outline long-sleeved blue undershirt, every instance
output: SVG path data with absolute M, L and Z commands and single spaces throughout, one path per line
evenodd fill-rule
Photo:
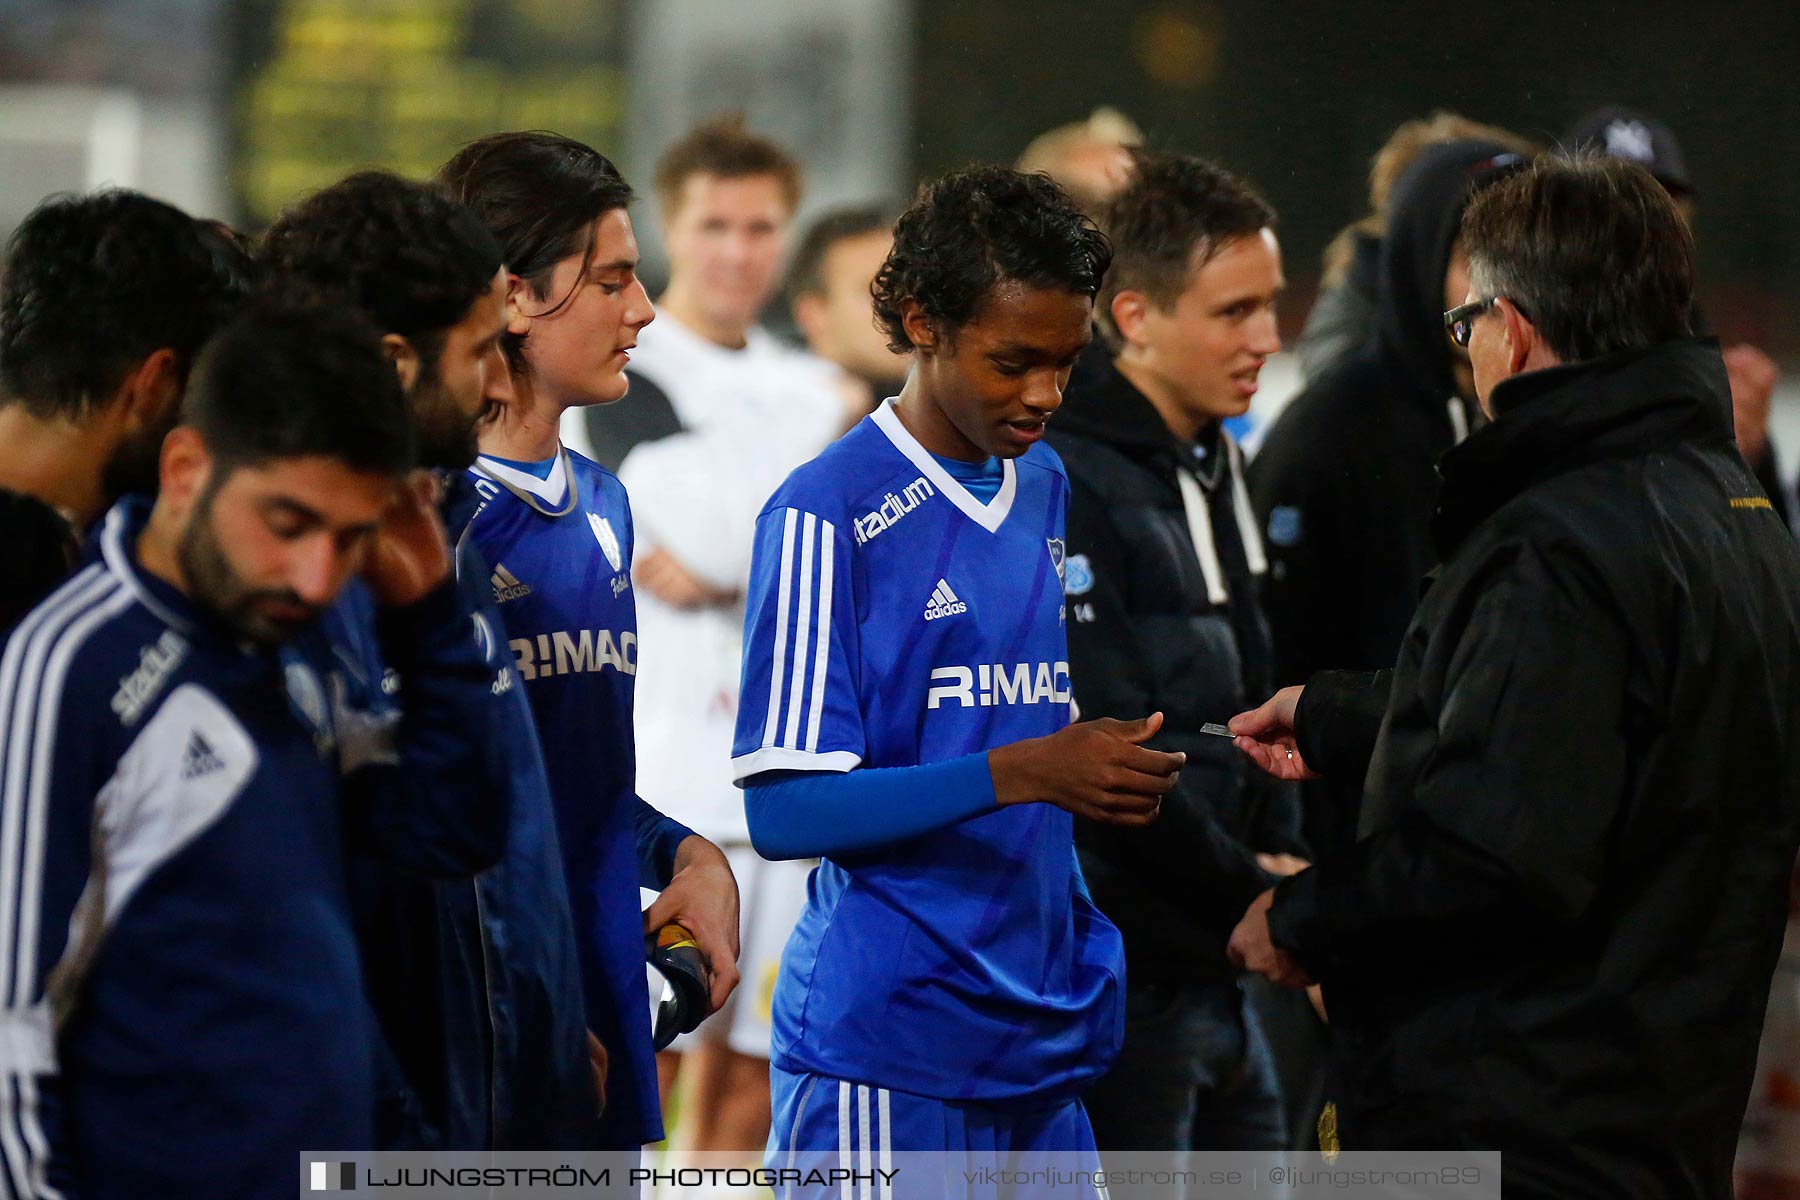
M 997 802 L 985 751 L 922 766 L 858 769 L 847 772 L 768 772 L 746 785 L 745 802 L 751 843 L 762 857 L 773 860 L 828 856 L 873 849 L 935 830 L 996 808 Z

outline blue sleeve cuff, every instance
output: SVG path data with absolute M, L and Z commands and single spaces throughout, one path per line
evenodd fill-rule
M 682 841 L 693 835 L 692 830 L 674 819 L 663 814 L 640 797 L 635 797 L 634 821 L 641 887 L 659 891 L 666 887 L 673 875 L 676 853 Z
M 818 857 L 870 850 L 929 832 L 995 809 L 997 802 L 985 751 L 944 762 L 912 767 L 858 769 L 846 772 L 767 773 L 746 781 L 745 800 L 751 842 L 761 856 L 772 860 Z

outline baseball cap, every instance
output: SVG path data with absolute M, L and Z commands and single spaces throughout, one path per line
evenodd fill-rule
M 1570 149 L 1589 150 L 1632 161 L 1646 168 L 1672 195 L 1692 195 L 1694 191 L 1679 142 L 1666 124 L 1643 113 L 1621 106 L 1613 105 L 1594 110 L 1577 120 L 1564 135 L 1563 144 Z

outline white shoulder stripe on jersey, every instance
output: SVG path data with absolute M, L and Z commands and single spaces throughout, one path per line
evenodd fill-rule
M 79 586 L 66 586 L 31 614 L 8 641 L 0 669 L 0 809 L 0 1006 L 18 1007 L 23 1000 L 14 998 L 12 987 L 17 936 L 20 861 L 23 849 L 32 735 L 37 714 L 38 684 L 44 661 L 69 627 L 103 600 L 118 593 L 120 584 L 95 566 L 78 577 Z
M 16 978 L 12 982 L 13 1004 L 27 1003 L 37 991 L 37 956 L 41 917 L 44 847 L 49 816 L 50 781 L 56 753 L 57 716 L 72 657 L 93 631 L 136 602 L 134 594 L 119 587 L 73 621 L 50 653 L 35 722 L 23 858 Z M 34 1087 L 27 1080 L 21 1084 L 18 1120 L 30 1153 L 29 1176 L 37 1196 L 56 1196 L 47 1183 L 48 1142 L 41 1128 Z
M 794 537 L 799 511 L 789 507 L 786 512 L 779 572 L 777 607 L 768 709 L 764 728 L 763 747 L 773 747 L 776 743 L 779 729 L 780 703 L 784 688 L 784 674 L 786 662 L 787 629 L 791 598 L 790 585 L 794 551 Z
M 818 519 L 813 513 L 804 513 L 800 562 L 799 598 L 796 609 L 795 632 L 795 646 L 792 657 L 793 668 L 785 731 L 780 743 L 790 749 L 800 749 L 799 724 L 808 658 L 809 639 L 814 629 L 814 579 L 815 547 Z
M 42 687 L 42 702 L 36 715 L 23 865 L 25 871 L 21 885 L 20 934 L 12 995 L 14 1003 L 25 1003 L 38 991 L 38 943 L 40 928 L 44 850 L 49 814 L 51 776 L 54 766 L 62 694 L 74 654 L 94 630 L 133 604 L 136 598 L 127 590 L 119 589 L 72 623 L 64 636 L 58 640 L 48 660 Z
M 835 586 L 835 525 L 811 513 L 791 508 L 786 510 L 780 560 L 768 704 L 761 744 L 764 749 L 778 748 L 809 753 L 817 751 L 828 674 L 832 609 Z
M 835 527 L 829 522 L 821 519 L 820 554 L 820 569 L 811 700 L 807 717 L 805 750 L 810 753 L 817 750 L 829 660 L 833 597 L 834 547 Z
M 25 775 L 25 739 L 30 728 L 35 696 L 22 693 L 19 679 L 29 649 L 36 650 L 40 640 L 54 641 L 71 620 L 117 585 L 96 564 L 79 573 L 32 612 L 14 632 L 0 661 L 0 800 L 4 830 L 0 837 L 0 979 L 12 957 L 18 860 L 23 824 L 23 801 L 6 802 L 11 775 Z M 12 1079 L 27 1080 L 41 1057 L 42 1046 L 35 1049 L 8 1039 L 0 1065 L 0 1155 L 15 1194 L 30 1196 L 38 1141 L 36 1121 L 16 1119 Z M 9 1017 L 18 1017 L 23 1005 L 9 1009 Z M 0 1004 L 5 1002 L 5 984 L 0 982 Z
M 132 603 L 133 593 L 97 564 L 79 573 L 29 616 L 14 632 L 0 661 L 0 736 L 5 750 L 0 757 L 0 1001 L 13 1015 L 31 1006 L 36 944 L 45 800 L 54 746 L 53 729 L 69 658 L 95 627 Z M 28 1196 L 56 1196 L 45 1180 L 47 1145 L 36 1112 L 36 1092 L 27 1063 L 0 1063 L 0 1089 L 0 1154 L 17 1193 Z M 14 1104 L 13 1080 L 18 1082 L 18 1104 Z M 43 679 L 47 662 L 52 676 Z

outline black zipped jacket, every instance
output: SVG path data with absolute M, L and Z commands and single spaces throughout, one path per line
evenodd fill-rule
M 1077 848 L 1094 901 L 1123 931 L 1131 980 L 1168 982 L 1230 977 L 1224 943 L 1250 902 L 1275 880 L 1256 865 L 1255 852 L 1301 853 L 1297 791 L 1255 772 L 1228 739 L 1200 734 L 1204 722 L 1222 722 L 1265 698 L 1273 677 L 1268 633 L 1258 602 L 1262 558 L 1245 501 L 1241 454 L 1215 423 L 1196 444 L 1180 444 L 1148 400 L 1118 372 L 1104 346 L 1097 341 L 1078 364 L 1050 427 L 1050 441 L 1062 457 L 1071 482 L 1065 566 L 1071 683 L 1083 715 L 1133 719 L 1162 710 L 1166 722 L 1153 747 L 1187 753 L 1187 763 L 1154 824 L 1134 829 L 1077 821 Z M 1211 549 L 1196 544 L 1189 516 L 1205 520 Z M 1186 501 L 1178 476 L 1189 479 Z
M 1433 535 L 1442 559 L 1386 682 L 1331 674 L 1309 685 L 1298 720 L 1302 752 L 1316 769 L 1353 777 L 1368 763 L 1358 842 L 1279 887 L 1269 918 L 1272 935 L 1322 981 L 1333 1028 L 1341 1138 L 1346 1148 L 1502 1150 L 1508 1196 L 1726 1198 L 1771 978 L 1786 924 L 1788 879 L 1800 838 L 1800 552 L 1734 447 L 1727 380 L 1716 342 L 1690 338 L 1654 349 L 1525 374 L 1494 389 L 1495 422 L 1446 455 Z

